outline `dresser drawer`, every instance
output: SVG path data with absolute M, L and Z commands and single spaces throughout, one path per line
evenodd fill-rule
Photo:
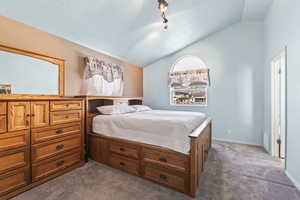
M 158 165 L 176 170 L 180 172 L 185 172 L 188 167 L 188 160 L 186 156 L 182 155 L 164 152 L 154 150 L 145 148 L 143 150 L 143 160 L 144 162 Z
M 173 174 L 160 169 L 158 169 L 150 167 L 146 167 L 144 177 L 151 180 L 161 184 L 163 184 L 176 189 L 183 192 L 185 191 L 185 178 L 178 175 Z
M 0 176 L 0 195 L 5 195 L 5 194 L 24 186 L 28 185 L 30 177 L 29 176 L 29 169 L 27 168 L 23 168 L 1 175 Z
M 66 153 L 38 163 L 32 165 L 32 177 L 33 181 L 35 181 L 39 180 L 44 177 L 46 177 L 59 171 L 63 169 L 71 166 L 81 161 L 81 156 L 80 151 L 76 150 L 74 153 L 74 151 Z
M 7 103 L 5 102 L 0 102 L 0 115 L 6 115 L 7 113 Z
M 63 111 L 74 110 L 78 110 L 82 109 L 83 105 L 82 106 L 82 101 L 52 101 L 50 104 L 50 110 L 53 111 Z
M 12 132 L 8 133 L 0 134 L 0 151 L 10 150 L 11 149 L 23 147 L 29 146 L 30 135 L 30 131 L 19 131 L 17 132 Z
M 2 173 L 19 168 L 24 167 L 29 165 L 29 148 L 22 148 L 24 149 L 8 150 L 10 151 L 1 152 L 0 155 L 0 173 Z
M 82 116 L 81 110 L 75 110 L 73 111 L 65 111 L 51 112 L 50 115 L 50 124 L 53 125 L 63 124 L 67 123 L 76 122 L 81 120 L 81 114 Z
M 79 134 L 81 133 L 81 124 L 79 123 L 68 123 L 70 124 L 58 125 L 54 126 L 45 128 L 35 129 L 32 130 L 31 141 L 32 139 L 32 144 L 34 144 L 59 138 L 72 135 Z
M 35 145 L 32 146 L 32 162 L 36 162 L 50 157 L 55 156 L 61 153 L 74 149 L 79 149 L 81 145 L 81 139 L 80 134 L 79 136 L 75 136 L 69 137 L 63 140 L 56 140 L 49 142 L 39 144 Z
M 7 117 L 5 116 L 0 116 L 0 133 L 8 132 L 7 131 Z
M 110 166 L 111 166 L 118 169 L 131 173 L 135 175 L 139 175 L 139 165 L 138 161 L 137 161 L 133 159 L 128 158 L 121 156 L 119 156 L 115 154 L 111 154 L 110 159 L 109 157 L 109 162 Z
M 110 151 L 118 154 L 124 155 L 129 157 L 136 158 L 137 160 L 138 156 L 138 149 L 134 146 L 122 144 L 117 143 L 113 142 L 111 142 L 110 145 Z

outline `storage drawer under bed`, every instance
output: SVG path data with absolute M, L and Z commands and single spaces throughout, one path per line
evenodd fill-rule
M 124 143 L 120 144 L 122 143 L 111 142 L 110 145 L 110 151 L 118 154 L 130 157 L 137 159 L 139 157 L 139 153 L 138 148 L 132 145 L 126 144 Z
M 164 152 L 156 150 L 145 148 L 143 148 L 143 163 L 146 164 L 148 163 L 161 166 L 163 167 L 170 168 L 177 171 L 182 172 L 186 172 L 188 167 L 188 157 L 184 155 L 182 155 Z
M 120 156 L 115 154 L 111 154 L 109 160 L 109 165 L 115 168 L 131 173 L 135 175 L 139 175 L 139 162 L 136 160 L 124 157 L 125 156 Z
M 185 180 L 184 176 L 176 175 L 175 173 L 171 173 L 161 169 L 150 167 L 146 167 L 144 173 L 144 177 L 158 183 L 160 183 L 176 189 L 183 192 L 185 191 Z

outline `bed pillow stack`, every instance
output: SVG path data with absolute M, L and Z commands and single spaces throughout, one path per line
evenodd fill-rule
M 97 110 L 102 114 L 107 115 L 122 114 L 136 112 L 136 110 L 132 107 L 127 105 L 119 104 L 118 105 L 104 106 L 97 107 Z
M 149 111 L 153 110 L 149 107 L 145 105 L 135 105 L 133 106 L 132 106 L 136 111 L 137 112 Z
M 103 106 L 97 107 L 97 109 L 101 114 L 108 115 L 126 114 L 127 113 L 141 112 L 153 110 L 149 107 L 144 105 L 136 105 L 130 106 L 122 104 L 116 104 L 118 105 Z

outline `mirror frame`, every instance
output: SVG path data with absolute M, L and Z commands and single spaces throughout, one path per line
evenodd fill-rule
M 59 79 L 58 87 L 59 85 L 58 91 L 58 95 L 46 95 L 47 96 L 64 96 L 65 92 L 65 60 L 58 58 L 53 57 L 30 51 L 19 49 L 12 47 L 0 44 L 0 51 L 4 51 L 18 54 L 35 58 L 42 60 L 47 61 L 54 64 L 58 65 L 59 69 L 59 74 L 58 81 Z M 30 95 L 32 94 L 10 94 L 10 96 L 25 96 Z M 33 95 L 36 96 L 46 96 L 44 95 L 46 94 L 42 94 L 38 95 Z M 0 94 L 0 96 L 8 96 L 5 94 Z

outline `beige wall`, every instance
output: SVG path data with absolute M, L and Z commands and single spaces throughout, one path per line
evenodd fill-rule
M 65 94 L 68 96 L 80 95 L 80 92 L 83 74 L 84 66 L 83 58 L 86 56 L 94 56 L 108 60 L 117 63 L 123 64 L 124 68 L 124 73 L 125 85 L 124 96 L 143 96 L 143 68 L 138 67 L 119 60 L 111 57 L 99 52 L 90 49 L 47 33 L 23 24 L 7 18 L 0 16 L 0 44 L 48 55 L 54 57 L 65 59 L 66 63 L 65 72 L 66 70 L 65 79 Z

